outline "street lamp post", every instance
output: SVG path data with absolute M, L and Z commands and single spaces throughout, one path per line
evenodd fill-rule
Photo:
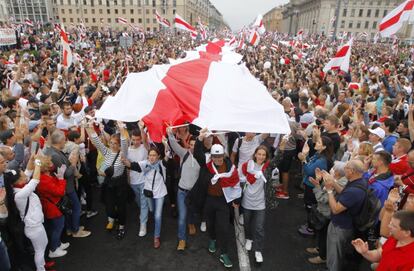
M 341 0 L 337 0 L 336 8 L 335 13 L 334 30 L 333 37 L 332 35 L 332 40 L 335 40 L 337 35 L 337 31 L 339 18 L 340 10 Z

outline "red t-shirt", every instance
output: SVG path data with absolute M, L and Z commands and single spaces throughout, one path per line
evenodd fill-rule
M 390 237 L 385 243 L 382 247 L 382 254 L 381 259 L 377 268 L 376 271 L 412 271 L 414 268 L 414 242 L 404 246 L 396 248 L 397 242 L 396 238 Z
M 414 193 L 414 169 L 413 169 L 410 167 L 405 174 L 403 174 L 401 179 L 405 186 L 406 184 L 407 186 L 404 191 L 407 195 L 408 194 Z
M 406 155 L 401 156 L 401 157 L 393 159 L 389 166 L 390 171 L 395 175 L 402 175 L 406 173 L 410 168 L 410 167 L 407 161 L 407 155 Z

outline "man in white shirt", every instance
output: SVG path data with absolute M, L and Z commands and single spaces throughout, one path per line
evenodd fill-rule
M 148 217 L 149 207 L 147 198 L 143 194 L 144 187 L 145 181 L 142 177 L 143 172 L 132 171 L 131 169 L 130 173 L 130 183 L 131 187 L 135 194 L 135 200 L 137 204 L 140 208 L 140 225 L 139 236 L 141 237 L 145 236 L 147 231 L 146 228 Z M 145 133 L 142 133 L 138 130 L 134 130 L 131 135 L 131 146 L 129 147 L 127 157 L 129 161 L 134 162 L 140 162 L 146 160 L 147 158 L 149 146 L 148 146 Z
M 72 107 L 70 103 L 71 102 L 63 102 L 62 107 L 62 114 L 57 117 L 57 121 L 56 126 L 58 129 L 65 130 L 70 130 L 68 129 L 72 127 L 78 125 L 75 118 L 72 115 Z

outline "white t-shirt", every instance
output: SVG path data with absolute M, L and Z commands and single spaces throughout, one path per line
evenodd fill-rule
M 12 81 L 10 84 L 10 91 L 13 97 L 19 97 L 21 96 L 22 88 L 17 81 Z
M 245 141 L 247 140 L 243 137 L 242 143 L 239 150 L 239 162 L 237 166 L 239 167 L 244 163 L 251 159 L 256 149 L 263 141 L 263 137 L 259 134 L 254 137 L 251 141 Z M 239 142 L 239 138 L 237 138 L 234 143 L 233 147 L 232 152 L 237 153 L 237 150 Z
M 147 151 L 143 144 L 142 144 L 137 148 L 129 147 L 127 157 L 131 162 L 138 162 L 143 161 L 147 159 Z M 136 171 L 131 170 L 130 173 L 130 184 L 133 185 L 144 183 L 145 181 L 142 177 L 142 171 L 141 173 Z
M 63 114 L 62 114 L 57 117 L 56 127 L 59 129 L 67 130 L 71 127 L 79 125 L 78 124 L 74 118 L 72 116 L 68 119 L 63 117 Z

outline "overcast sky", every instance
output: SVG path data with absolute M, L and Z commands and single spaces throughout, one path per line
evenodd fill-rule
M 225 20 L 230 26 L 234 30 L 238 30 L 244 26 L 252 23 L 257 15 L 260 14 L 264 15 L 268 11 L 274 7 L 288 2 L 288 0 L 210 0 L 215 6 L 222 14 Z

